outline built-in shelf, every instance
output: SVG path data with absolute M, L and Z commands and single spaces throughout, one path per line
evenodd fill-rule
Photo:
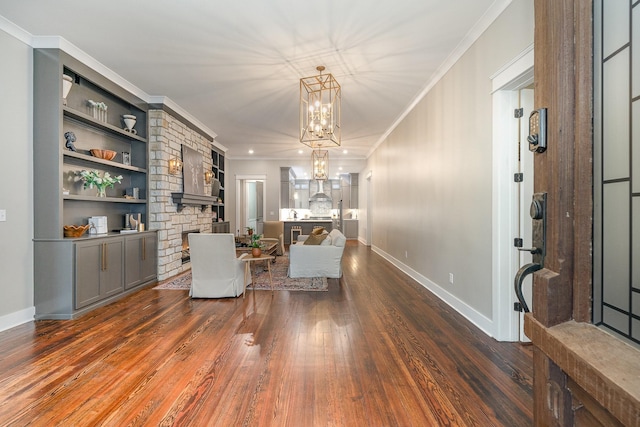
M 182 193 L 172 193 L 172 198 L 174 203 L 178 204 L 178 211 L 182 210 L 184 206 L 200 206 L 202 211 L 208 206 L 223 206 L 223 204 L 218 203 L 216 197 L 201 195 Z
M 129 132 L 105 122 L 95 119 L 89 115 L 67 107 L 63 107 L 63 114 L 66 116 L 100 129 L 131 139 L 146 143 L 148 139 L 140 137 L 136 134 Z
M 146 199 L 130 199 L 122 197 L 100 197 L 94 196 L 74 195 L 68 194 L 70 195 L 62 195 L 64 200 L 89 201 L 96 202 L 104 201 L 102 202 L 118 203 L 141 204 L 146 204 Z
M 109 166 L 120 169 L 137 172 L 143 173 L 147 173 L 147 170 L 144 168 L 140 168 L 135 166 L 125 165 L 122 163 L 117 162 L 103 159 L 93 156 L 89 154 L 84 154 L 79 152 L 69 151 L 64 151 L 64 156 L 90 162 Z

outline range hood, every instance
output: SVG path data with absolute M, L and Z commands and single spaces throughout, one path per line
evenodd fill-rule
M 322 180 L 317 180 L 318 186 L 318 192 L 317 192 L 309 198 L 310 203 L 311 202 L 318 201 L 332 201 L 332 200 L 331 196 L 324 193 L 324 191 L 323 187 L 324 181 Z

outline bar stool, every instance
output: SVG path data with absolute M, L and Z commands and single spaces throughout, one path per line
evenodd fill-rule
M 296 240 L 294 238 L 294 233 L 297 233 L 297 235 L 301 235 L 302 233 L 302 227 L 297 225 L 295 225 L 291 227 L 291 244 L 295 244 L 296 242 Z M 296 238 L 298 237 L 296 236 L 295 236 Z

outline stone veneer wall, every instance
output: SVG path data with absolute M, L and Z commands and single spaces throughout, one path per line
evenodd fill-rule
M 193 130 L 172 115 L 162 110 L 149 110 L 150 125 L 149 200 L 149 229 L 158 230 L 158 280 L 163 280 L 190 269 L 190 264 L 182 264 L 182 232 L 197 229 L 203 232 L 212 232 L 212 215 L 211 206 L 202 211 L 199 206 L 186 206 L 179 212 L 170 193 L 183 191 L 183 175 L 169 175 L 168 170 L 168 161 L 174 157 L 182 158 L 180 146 L 185 145 L 203 154 L 204 170 L 211 170 L 212 163 L 211 154 L 212 143 L 199 133 Z M 210 195 L 211 188 L 210 184 L 204 186 Z

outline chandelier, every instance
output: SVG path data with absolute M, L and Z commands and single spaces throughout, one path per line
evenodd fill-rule
M 341 125 L 340 120 L 341 98 L 341 87 L 331 74 L 322 74 L 325 68 L 324 66 L 318 66 L 319 75 L 300 79 L 300 142 L 312 148 L 316 148 L 332 144 L 336 146 L 341 146 Z
M 329 167 L 328 150 L 314 149 L 312 152 L 312 170 L 313 174 L 312 179 L 317 180 L 328 180 L 329 172 Z

